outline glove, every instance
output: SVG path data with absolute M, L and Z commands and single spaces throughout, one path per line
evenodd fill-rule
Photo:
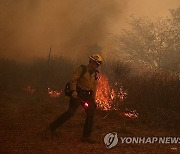
M 72 97 L 76 99 L 77 99 L 78 93 L 75 91 L 72 92 Z

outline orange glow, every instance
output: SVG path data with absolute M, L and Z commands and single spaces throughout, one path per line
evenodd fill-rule
M 113 99 L 113 95 L 111 95 L 112 91 L 109 85 L 109 84 L 108 80 L 106 76 L 101 74 L 99 77 L 99 81 L 97 86 L 96 97 L 97 106 L 102 109 L 107 110 L 109 110 L 110 109 L 112 105 L 111 102 L 112 104 L 111 100 Z
M 62 91 L 61 89 L 61 91 L 53 90 L 50 88 L 48 88 L 48 95 L 51 97 L 59 97 L 61 95 Z
M 136 110 L 130 110 L 126 109 L 126 111 L 122 113 L 119 114 L 124 117 L 133 119 L 138 118 L 139 114 L 139 112 L 138 114 Z
M 115 83 L 115 85 L 117 88 L 117 90 L 114 90 L 110 85 L 108 79 L 104 74 L 100 74 L 98 84 L 97 86 L 96 97 L 97 106 L 101 109 L 105 110 L 109 110 L 115 107 L 115 106 L 119 106 L 117 105 L 124 100 L 127 95 L 127 92 L 123 91 L 122 86 L 119 86 L 118 83 Z
M 29 85 L 27 87 L 23 88 L 24 91 L 30 94 L 31 94 L 35 93 L 36 89 L 35 89 L 31 87 L 33 86 Z

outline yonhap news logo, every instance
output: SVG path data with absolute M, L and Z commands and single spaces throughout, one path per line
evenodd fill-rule
M 111 132 L 113 133 L 108 133 L 104 138 L 104 142 L 107 148 L 109 149 L 117 145 L 118 141 L 118 137 L 116 132 Z
M 121 142 L 119 143 L 126 144 L 156 144 L 154 143 L 159 144 L 180 144 L 180 137 L 120 137 L 119 141 Z
M 112 132 L 107 134 L 106 134 L 104 138 L 104 142 L 107 148 L 109 149 L 116 146 L 118 142 L 122 144 L 180 144 L 180 137 L 119 137 L 118 139 L 118 135 L 117 132 Z

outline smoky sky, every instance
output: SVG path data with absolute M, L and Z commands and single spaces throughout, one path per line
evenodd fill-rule
M 0 0 L 0 50 L 1 56 L 5 57 L 9 57 L 15 59 L 21 59 L 29 57 L 48 56 L 49 49 L 52 44 L 52 53 L 57 54 L 77 56 L 84 55 L 87 49 L 87 46 L 99 43 L 104 39 L 104 35 L 108 32 L 110 24 L 116 20 L 125 10 L 128 0 L 65 0 L 67 1 L 59 0 Z
M 173 8 L 176 6 L 180 5 L 179 0 L 102 0 L 31 0 L 0 0 L 0 57 L 6 57 L 20 60 L 35 57 L 48 57 L 50 47 L 52 46 L 52 54 L 57 55 L 62 55 L 74 57 L 86 56 L 87 47 L 98 44 L 102 47 L 103 51 L 111 52 L 111 45 L 107 40 L 107 33 L 120 33 L 122 27 L 126 29 L 126 19 L 130 14 L 152 16 L 164 16 L 168 15 L 168 9 Z
M 160 16 L 165 17 L 169 15 L 169 9 L 177 8 L 180 4 L 180 0 L 129 0 L 130 5 L 129 6 L 127 11 L 128 13 L 132 13 L 137 16 L 146 16 L 155 17 Z

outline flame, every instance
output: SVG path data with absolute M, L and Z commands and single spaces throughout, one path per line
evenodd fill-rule
M 127 91 L 124 91 L 121 83 L 115 82 L 114 86 L 114 90 L 110 85 L 108 79 L 105 75 L 101 74 L 99 76 L 99 81 L 97 86 L 96 97 L 97 106 L 101 109 L 106 110 L 117 110 L 118 112 L 119 103 L 123 102 L 127 96 L 128 95 Z M 120 115 L 124 117 L 133 119 L 138 118 L 139 114 L 136 110 L 129 110 L 127 108 L 125 112 L 120 112 Z M 104 118 L 108 116 L 106 114 L 106 116 Z
M 24 91 L 28 93 L 32 94 L 37 90 L 31 87 L 33 86 L 29 85 L 27 87 L 23 88 Z
M 109 83 L 108 79 L 104 74 L 100 74 L 99 77 L 98 86 L 97 84 L 96 98 L 97 106 L 101 109 L 105 110 L 109 110 L 116 106 L 115 102 L 116 104 L 117 102 L 117 106 L 119 106 L 119 102 L 123 102 L 127 95 L 127 92 L 123 90 L 122 86 L 116 82 L 114 85 L 116 86 L 116 90 L 111 87 Z
M 133 118 L 138 118 L 139 114 L 136 110 L 130 110 L 126 109 L 126 111 L 122 113 L 119 113 L 123 116 L 126 116 L 124 117 L 135 119 Z
M 48 88 L 48 95 L 51 97 L 59 97 L 61 95 L 62 91 L 61 89 L 61 91 L 53 90 L 50 88 Z
M 109 110 L 110 109 L 112 105 L 111 103 L 114 96 L 113 94 L 114 94 L 111 89 L 109 85 L 109 84 L 108 80 L 106 76 L 101 74 L 99 77 L 98 86 L 97 84 L 96 98 L 97 106 L 102 109 L 107 110 Z
M 125 98 L 126 98 L 128 94 L 127 95 L 127 91 L 123 91 L 123 87 L 121 85 L 118 92 L 118 96 L 121 102 L 123 102 Z

